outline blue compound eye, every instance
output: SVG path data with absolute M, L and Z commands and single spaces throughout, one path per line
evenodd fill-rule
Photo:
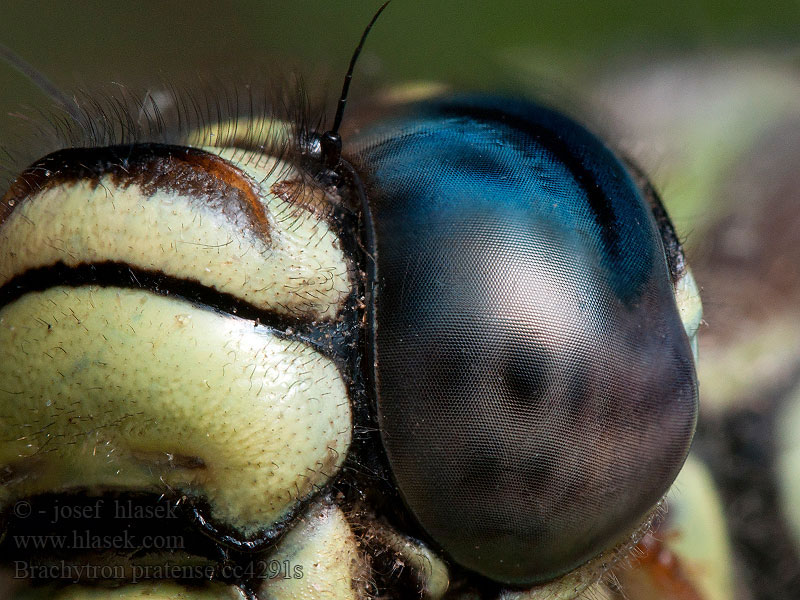
M 697 385 L 691 348 L 678 314 L 663 244 L 651 208 L 624 165 L 594 136 L 564 116 L 533 104 L 488 97 L 468 97 L 420 103 L 363 133 L 357 142 L 372 213 L 376 252 L 374 352 L 377 410 L 382 440 L 397 485 L 409 509 L 432 540 L 461 565 L 501 583 L 528 584 L 558 577 L 621 541 L 644 519 L 672 483 L 688 452 L 697 415 Z

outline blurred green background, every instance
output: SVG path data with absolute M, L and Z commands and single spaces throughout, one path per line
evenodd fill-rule
M 412 80 L 438 81 L 469 88 L 510 89 L 551 98 L 588 121 L 651 173 L 676 223 L 703 292 L 707 324 L 701 334 L 701 425 L 695 448 L 711 466 L 729 516 L 742 599 L 796 598 L 800 575 L 796 536 L 800 538 L 800 435 L 800 388 L 800 41 L 800 2 L 795 1 L 561 2 L 442 0 L 435 2 L 394 0 L 374 29 L 358 67 L 352 96 L 356 99 L 384 85 Z M 0 40 L 67 91 L 117 82 L 143 90 L 170 80 L 189 87 L 198 74 L 222 79 L 289 71 L 301 73 L 312 89 L 327 91 L 329 112 L 354 46 L 378 1 L 212 2 L 28 2 L 5 0 L 0 6 Z M 0 65 L 0 147 L 12 151 L 20 140 L 9 132 L 52 103 L 9 66 Z
M 752 47 L 782 50 L 796 41 L 800 3 L 789 1 L 744 2 L 727 0 L 698 2 L 565 1 L 561 2 L 442 0 L 435 2 L 393 1 L 369 41 L 361 70 L 383 82 L 426 78 L 473 86 L 493 86 L 522 80 L 533 86 L 535 76 L 542 75 L 574 88 L 610 64 L 628 60 L 642 62 L 671 55 L 695 54 L 714 55 Z M 311 77 L 323 74 L 337 82 L 362 29 L 377 6 L 377 1 L 315 1 L 275 2 L 248 0 L 221 2 L 202 0 L 191 2 L 29 2 L 6 0 L 0 9 L 0 40 L 64 87 L 114 81 L 141 83 L 153 81 L 154 74 L 169 78 L 194 72 L 248 72 L 254 67 L 294 65 Z M 41 100 L 26 82 L 0 66 L 0 104 L 3 114 L 17 106 Z
M 577 115 L 613 138 L 631 110 L 650 110 L 651 98 L 619 98 L 641 82 L 614 78 L 652 65 L 691 60 L 718 61 L 756 52 L 780 57 L 784 64 L 800 66 L 800 47 L 797 43 L 800 1 L 774 0 L 759 3 L 727 0 L 695 2 L 566 1 L 560 2 L 445 0 L 430 2 L 394 0 L 373 32 L 360 61 L 351 98 L 356 102 L 381 86 L 412 80 L 445 82 L 459 87 L 512 90 L 540 97 Z M 324 94 L 331 114 L 349 57 L 365 25 L 379 4 L 376 0 L 270 2 L 257 0 L 174 2 L 30 2 L 7 0 L 0 5 L 0 41 L 31 63 L 64 90 L 112 88 L 111 81 L 142 91 L 169 81 L 191 90 L 202 75 L 245 82 L 252 75 L 268 79 L 273 74 L 300 73 L 311 91 Z M 672 186 L 667 200 L 678 223 L 694 226 L 703 216 L 693 209 L 698 197 L 707 197 L 720 161 L 718 137 L 737 127 L 736 150 L 787 102 L 788 95 L 763 81 L 746 81 L 741 77 L 734 83 L 743 89 L 763 86 L 768 99 L 759 107 L 754 89 L 748 98 L 725 99 L 710 112 L 738 111 L 738 116 L 712 121 L 675 123 L 682 133 L 697 138 L 697 124 L 708 146 L 697 145 L 693 158 L 673 166 L 666 152 L 643 158 L 637 149 L 622 143 L 623 149 Z M 53 105 L 28 80 L 6 65 L 0 64 L 0 147 L 13 149 L 24 142 L 9 132 L 26 129 L 18 113 L 37 119 L 37 110 L 49 110 Z M 641 122 L 636 130 L 623 132 L 629 138 L 643 137 Z M 673 83 L 670 101 L 682 98 L 675 88 L 682 82 Z M 737 118 L 748 110 L 758 112 L 751 119 Z
M 358 67 L 352 100 L 369 97 L 365 92 L 395 82 L 418 80 L 446 82 L 460 87 L 513 90 L 543 98 L 587 120 L 603 134 L 617 135 L 617 121 L 624 121 L 630 107 L 616 97 L 635 88 L 633 81 L 614 81 L 614 76 L 667 61 L 696 60 L 712 61 L 758 52 L 780 57 L 787 64 L 800 65 L 797 35 L 800 22 L 800 3 L 792 0 L 679 2 L 577 1 L 558 2 L 446 0 L 423 2 L 395 0 L 374 29 Z M 262 78 L 287 71 L 301 74 L 312 92 L 326 94 L 330 114 L 348 60 L 362 30 L 379 4 L 376 0 L 271 2 L 257 0 L 174 2 L 30 2 L 7 0 L 0 5 L 0 40 L 65 90 L 109 88 L 112 81 L 140 91 L 169 81 L 191 90 L 200 75 L 246 81 L 252 74 Z M 657 167 L 656 179 L 673 185 L 668 200 L 677 221 L 695 226 L 699 215 L 692 207 L 699 196 L 708 196 L 710 160 L 720 161 L 710 150 L 720 148 L 716 138 L 731 127 L 744 128 L 738 135 L 752 136 L 763 125 L 722 119 L 712 134 L 711 148 L 698 148 L 693 159 L 674 168 L 660 156 L 642 158 L 635 148 L 623 147 L 648 168 Z M 53 106 L 30 82 L 6 65 L 0 64 L 0 147 L 12 149 L 25 141 L 11 135 L 10 130 L 26 130 L 18 113 L 37 119 L 37 111 Z M 735 99 L 711 110 L 773 112 L 772 95 L 761 108 L 752 94 L 743 104 Z M 649 99 L 628 98 L 635 109 L 644 110 Z M 740 87 L 761 86 L 762 82 L 739 82 Z M 641 136 L 640 129 L 625 134 L 629 137 Z M 696 135 L 694 122 L 685 134 Z M 779 91 L 779 104 L 789 96 Z

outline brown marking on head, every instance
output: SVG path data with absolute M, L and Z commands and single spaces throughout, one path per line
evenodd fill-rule
M 658 533 L 647 533 L 635 547 L 636 558 L 632 569 L 619 570 L 618 575 L 625 590 L 632 595 L 637 595 L 637 590 L 643 593 L 642 597 L 667 598 L 674 600 L 705 600 L 703 596 L 689 576 L 687 569 L 681 560 L 668 546 L 664 540 L 657 538 Z
M 260 197 L 260 186 L 238 167 L 214 154 L 193 148 L 155 144 L 140 144 L 131 146 L 113 146 L 101 148 L 74 148 L 57 151 L 41 159 L 22 172 L 12 184 L 0 203 L 0 226 L 20 204 L 33 195 L 50 188 L 86 180 L 98 185 L 102 177 L 110 176 L 116 185 L 123 187 L 138 185 L 145 195 L 151 196 L 158 192 L 173 192 L 189 197 L 214 212 L 221 213 L 241 230 L 251 232 L 268 243 L 270 238 L 270 228 L 265 206 Z
M 334 208 L 340 204 L 339 198 L 329 193 L 317 186 L 299 179 L 287 179 L 276 182 L 271 187 L 269 191 L 286 202 L 319 218 L 328 221 L 333 216 Z

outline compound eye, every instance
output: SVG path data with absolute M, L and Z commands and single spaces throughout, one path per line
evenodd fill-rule
M 484 97 L 427 102 L 367 132 L 360 145 L 369 180 L 377 255 L 375 349 L 378 414 L 382 438 L 394 477 L 407 505 L 427 533 L 456 562 L 495 581 L 528 585 L 556 578 L 622 541 L 643 521 L 668 488 L 687 455 L 696 420 L 697 387 L 692 352 L 679 315 L 658 229 L 647 203 L 620 161 L 595 137 L 569 119 L 536 105 Z

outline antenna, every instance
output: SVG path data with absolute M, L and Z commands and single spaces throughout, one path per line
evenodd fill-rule
M 75 100 L 69 97 L 56 86 L 43 74 L 6 46 L 0 43 L 0 58 L 6 62 L 25 76 L 48 97 L 54 102 L 62 107 L 77 124 L 82 125 L 85 123 L 85 118 L 83 113 Z
M 355 64 L 361 52 L 368 34 L 378 18 L 392 0 L 386 0 L 382 6 L 377 10 L 363 32 L 360 41 L 351 58 L 347 72 L 345 76 L 332 129 L 322 134 L 320 139 L 323 161 L 330 168 L 334 168 L 339 162 L 341 156 L 342 142 L 338 131 L 341 124 L 347 100 L 350 84 L 352 80 Z

